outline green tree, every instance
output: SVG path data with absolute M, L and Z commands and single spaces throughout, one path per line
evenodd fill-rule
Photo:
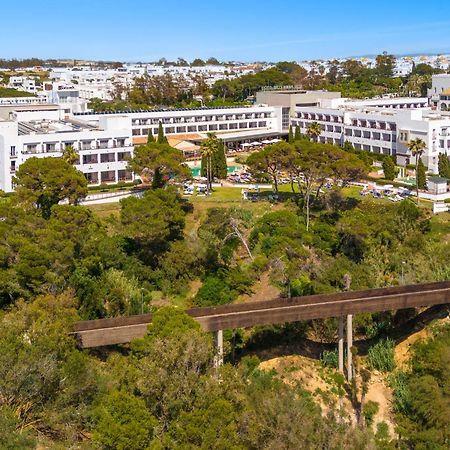
M 386 78 L 389 78 L 393 76 L 396 62 L 395 56 L 387 53 L 388 52 L 384 52 L 376 57 L 376 67 L 375 69 L 378 76 Z
M 438 170 L 439 174 L 441 177 L 450 179 L 450 162 L 448 156 L 444 153 L 440 153 L 438 157 Z
M 206 64 L 211 65 L 220 65 L 220 62 L 216 59 L 218 58 L 212 57 L 211 57 L 206 60 Z
M 290 125 L 289 128 L 288 142 L 291 144 L 293 143 L 295 139 L 294 140 L 294 135 L 292 125 Z
M 154 321 L 149 328 L 149 335 L 132 343 L 135 354 L 139 357 L 137 386 L 151 412 L 159 420 L 163 430 L 167 429 L 172 421 L 177 419 L 182 412 L 191 410 L 198 396 L 202 395 L 206 375 L 212 372 L 211 362 L 213 357 L 212 342 L 209 336 L 202 332 L 198 324 L 184 313 L 172 307 L 159 309 L 153 316 Z
M 227 176 L 227 164 L 225 150 L 225 145 L 222 139 L 219 139 L 217 150 L 213 156 L 212 164 L 213 176 L 214 176 L 220 179 L 225 179 Z
M 155 142 L 155 138 L 154 137 L 153 132 L 150 128 L 147 138 L 147 144 L 150 144 Z M 159 129 L 158 132 L 159 134 Z
M 197 58 L 192 61 L 191 66 L 196 67 L 201 66 L 205 66 L 205 61 L 199 58 Z
M 94 417 L 95 423 L 93 433 L 93 441 L 106 449 L 129 450 L 140 450 L 146 448 L 150 448 L 153 438 L 153 431 L 157 425 L 157 421 L 148 410 L 143 399 L 127 393 L 118 391 L 113 391 L 101 399 L 100 405 L 94 410 Z
M 393 160 L 390 156 L 388 156 L 383 159 L 382 168 L 383 166 L 384 178 L 387 180 L 394 180 L 398 173 L 398 170 L 397 170 Z
M 67 145 L 63 150 L 62 154 L 63 152 L 62 158 L 70 164 L 72 165 L 79 164 L 80 162 L 80 158 L 78 153 L 72 145 Z
M 416 180 L 416 190 L 417 202 L 419 205 L 419 193 L 420 185 L 419 181 L 424 181 L 419 179 L 419 159 L 421 162 L 421 157 L 424 152 L 426 148 L 426 144 L 421 138 L 417 138 L 408 142 L 407 146 L 410 151 L 412 156 L 415 158 Z
M 180 197 L 172 190 L 163 190 L 159 189 L 146 192 L 142 198 L 129 197 L 121 201 L 120 221 L 122 234 L 128 240 L 129 251 L 134 252 L 145 262 L 154 266 L 156 261 L 154 257 L 168 250 L 171 241 L 182 240 L 185 221 L 185 214 Z
M 39 158 L 33 157 L 21 164 L 13 180 L 17 187 L 16 190 L 18 200 L 35 207 L 41 212 L 43 217 L 48 219 L 51 214 L 51 208 L 62 200 L 67 199 L 70 204 L 78 204 L 80 200 L 87 195 L 87 183 L 86 179 L 82 173 L 75 169 L 72 165 L 60 158 Z
M 268 176 L 272 178 L 275 192 L 278 192 L 278 178 L 285 162 L 286 154 L 293 150 L 292 149 L 291 145 L 285 142 L 279 142 L 279 143 L 266 146 L 261 150 L 250 155 L 247 160 L 246 163 L 255 176 Z
M 107 318 L 108 317 L 137 314 L 143 312 L 143 294 L 136 278 L 127 278 L 124 273 L 116 269 L 112 268 L 104 272 L 100 281 L 102 288 L 101 293 Z
M 72 326 L 77 317 L 74 298 L 67 293 L 59 296 L 50 295 L 39 297 L 32 303 L 20 303 L 9 312 L 0 316 L 0 344 L 2 348 L 0 355 L 0 397 L 3 405 L 20 412 L 20 428 L 27 429 L 33 428 L 38 432 L 61 440 L 72 437 L 82 430 L 84 417 L 99 392 L 98 376 L 95 368 L 88 356 L 75 348 L 75 340 L 69 334 Z
M 25 430 L 20 430 L 20 419 L 11 407 L 4 405 L 0 407 L 0 448 L 7 450 L 28 450 L 35 447 L 36 443 L 32 436 Z
M 225 151 L 225 145 L 222 139 L 217 139 L 214 133 L 210 133 L 206 141 L 204 141 L 207 146 L 211 146 L 212 151 L 210 168 L 211 170 L 210 178 L 217 178 L 222 179 L 226 178 L 227 174 L 227 165 Z M 207 177 L 208 171 L 208 165 L 209 161 L 206 155 L 210 152 L 208 150 L 205 154 L 202 148 L 201 171 L 202 176 Z
M 133 157 L 128 162 L 128 169 L 137 174 L 145 181 L 151 181 L 152 187 L 156 189 L 163 187 L 171 180 L 182 180 L 191 178 L 191 171 L 186 165 L 182 153 L 176 149 L 167 144 L 151 143 L 139 146 L 135 148 Z
M 300 127 L 298 126 L 296 126 L 295 131 L 294 137 L 294 141 L 298 141 L 302 139 L 301 130 L 300 132 Z
M 306 133 L 309 138 L 313 141 L 317 141 L 319 137 L 322 133 L 322 129 L 320 124 L 317 122 L 313 122 L 308 125 Z
M 167 138 L 164 134 L 163 126 L 161 122 L 159 122 L 158 132 L 157 141 L 158 144 L 168 144 L 168 142 Z
M 206 166 L 207 190 L 207 195 L 209 195 L 211 189 L 213 176 L 213 160 L 214 156 L 219 150 L 219 141 L 214 133 L 208 133 L 208 138 L 201 143 L 202 163 L 204 162 Z
M 420 189 L 426 189 L 427 184 L 426 171 L 425 167 L 421 158 L 419 161 L 417 167 L 417 178 L 416 176 L 417 187 Z

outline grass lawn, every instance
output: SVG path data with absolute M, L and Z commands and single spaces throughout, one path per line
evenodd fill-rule
M 119 202 L 115 202 L 113 203 L 108 203 L 91 205 L 87 205 L 88 208 L 94 212 L 94 214 L 103 219 L 107 218 L 112 215 L 114 216 L 118 216 L 120 211 L 120 204 Z

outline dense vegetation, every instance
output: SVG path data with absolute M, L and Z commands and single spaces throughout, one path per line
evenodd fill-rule
M 27 92 L 21 91 L 11 88 L 1 87 L 0 85 L 0 97 L 4 98 L 5 97 L 31 97 L 35 96 L 34 94 Z
M 322 62 L 312 61 L 308 70 L 294 62 L 279 62 L 273 67 L 258 72 L 229 79 L 219 80 L 209 87 L 201 75 L 192 75 L 190 80 L 168 74 L 160 76 L 144 76 L 137 79 L 132 87 L 128 89 L 118 86 L 115 92 L 113 101 L 105 102 L 98 99 L 93 99 L 90 106 L 96 110 L 147 109 L 159 106 L 179 107 L 224 106 L 249 103 L 254 99 L 255 93 L 265 87 L 294 86 L 308 90 L 322 89 L 341 92 L 344 97 L 359 98 L 368 98 L 389 94 L 416 96 L 427 96 L 427 88 L 431 88 L 431 75 L 442 71 L 423 63 L 415 65 L 407 77 L 394 77 L 395 57 L 385 52 L 376 57 L 375 67 L 368 67 L 364 62 L 351 59 L 341 62 L 334 60 L 329 62 L 327 71 Z M 203 61 L 197 60 L 191 65 L 204 65 Z M 203 102 L 198 101 L 198 96 L 202 96 Z
M 379 203 L 350 196 L 342 181 L 357 178 L 368 166 L 358 155 L 330 145 L 301 140 L 267 147 L 247 162 L 258 176 L 277 176 L 268 167 L 274 165 L 290 172 L 296 181 L 286 190 L 279 189 L 279 203 L 218 205 L 202 209 L 198 201 L 190 202 L 179 196 L 175 183 L 186 176 L 185 167 L 160 135 L 158 143 L 151 138 L 129 162 L 134 171 L 148 175 L 148 190 L 122 201 L 116 215 L 103 219 L 78 203 L 86 194 L 86 181 L 65 159 L 31 158 L 21 165 L 15 179 L 17 193 L 0 198 L 0 209 L 0 448 L 32 448 L 36 443 L 53 448 L 158 449 L 202 448 L 206 449 L 391 448 L 395 445 L 414 445 L 418 448 L 444 448 L 448 441 L 448 333 L 437 334 L 432 341 L 417 346 L 410 372 L 395 372 L 392 342 L 385 336 L 416 315 L 417 311 L 356 315 L 355 334 L 379 342 L 370 349 L 365 363 L 357 357 L 358 384 L 348 384 L 334 372 L 331 378 L 338 396 L 349 396 L 359 419 L 356 426 L 335 401 L 321 402 L 299 383 L 284 383 L 279 373 L 260 370 L 258 358 L 245 356 L 263 346 L 307 337 L 316 341 L 335 342 L 336 319 L 226 332 L 226 366 L 214 370 L 212 337 L 200 331 L 198 325 L 173 304 L 184 307 L 225 304 L 252 293 L 256 282 L 264 276 L 284 295 L 300 295 L 449 279 L 450 255 L 441 240 L 449 228 L 437 229 L 426 211 L 408 200 L 398 203 Z M 78 350 L 69 332 L 75 320 L 120 316 L 151 311 L 155 313 L 147 336 L 128 345 L 93 353 Z M 399 440 L 371 426 L 378 405 L 363 399 L 371 373 L 364 367 L 392 373 L 398 406 Z M 304 181 L 297 180 L 300 171 L 304 173 Z M 323 359 L 334 365 L 330 354 Z M 430 395 L 429 402 L 418 395 Z M 335 182 L 326 186 L 327 177 Z

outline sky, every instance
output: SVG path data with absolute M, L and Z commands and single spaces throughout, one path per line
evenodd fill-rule
M 450 0 L 361 0 L 357 1 L 315 0 L 183 0 L 22 0 L 2 2 L 0 10 L 0 58 L 20 58 L 31 57 L 129 61 L 153 61 L 163 57 L 172 60 L 182 57 L 188 60 L 213 56 L 220 60 L 259 61 L 301 60 L 370 55 L 385 51 L 396 54 L 427 53 L 450 53 Z

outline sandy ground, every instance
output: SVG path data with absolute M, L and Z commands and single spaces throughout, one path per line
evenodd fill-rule
M 264 273 L 258 281 L 254 285 L 252 288 L 252 294 L 245 294 L 240 296 L 237 301 L 238 303 L 242 303 L 272 300 L 280 297 L 280 290 L 276 287 L 271 284 L 269 278 L 269 273 Z

